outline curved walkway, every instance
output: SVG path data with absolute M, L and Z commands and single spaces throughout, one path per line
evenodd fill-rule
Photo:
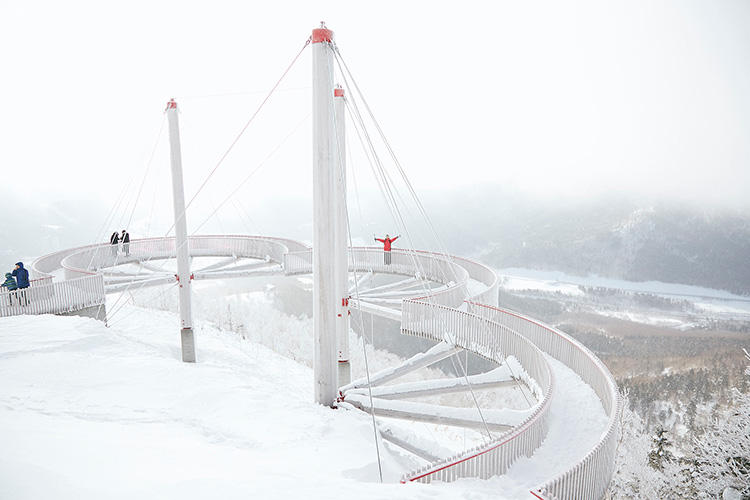
M 348 267 L 362 283 L 375 274 L 398 275 L 405 279 L 389 286 L 371 287 L 354 306 L 364 311 L 400 321 L 402 333 L 426 337 L 439 343 L 435 349 L 422 354 L 421 360 L 410 360 L 390 371 L 407 371 L 420 363 L 424 366 L 460 347 L 499 364 L 511 356 L 520 361 L 524 374 L 520 378 L 533 390 L 538 402 L 519 418 L 498 416 L 489 419 L 498 433 L 490 443 L 406 474 L 403 481 L 453 480 L 462 477 L 489 477 L 518 470 L 529 456 L 550 463 L 555 455 L 563 464 L 556 468 L 538 468 L 556 476 L 542 478 L 529 494 L 539 498 L 602 498 L 612 474 L 621 402 L 613 379 L 603 364 L 590 351 L 564 333 L 521 315 L 494 307 L 497 295 L 497 275 L 484 265 L 469 260 L 429 252 L 393 251 L 391 266 L 383 264 L 381 249 L 351 248 Z M 105 291 L 112 292 L 166 283 L 176 278 L 158 262 L 175 256 L 174 238 L 155 238 L 130 242 L 129 255 L 120 255 L 109 244 L 95 245 L 56 252 L 34 261 L 31 274 L 47 281 L 37 287 L 36 308 L 14 313 L 64 312 L 103 303 Z M 189 239 L 190 256 L 223 259 L 194 272 L 193 279 L 259 276 L 271 274 L 299 275 L 311 273 L 312 250 L 304 244 L 287 239 L 244 236 L 196 236 Z M 555 430 L 564 419 L 554 408 L 566 408 L 564 412 L 575 410 L 577 405 L 563 406 L 576 400 L 563 371 L 550 368 L 560 363 L 572 371 L 591 388 L 601 402 L 607 421 L 574 419 L 578 428 L 592 437 L 590 451 L 582 457 L 562 456 Z M 401 407 L 410 417 L 453 418 L 454 425 L 478 425 L 471 417 L 448 415 L 442 410 L 380 402 L 373 411 L 395 412 Z M 342 405 L 352 404 L 368 410 L 362 399 L 356 400 L 354 387 L 342 387 Z M 85 290 L 86 300 L 59 293 L 63 288 Z M 484 382 L 499 384 L 509 381 L 498 374 L 498 379 Z M 66 280 L 55 282 L 51 278 L 62 271 Z M 430 384 L 421 391 L 447 390 Z M 393 380 L 387 377 L 380 373 L 381 381 Z M 9 311 L 0 304 L 0 313 Z M 392 401 L 392 394 L 381 401 Z M 46 311 L 40 304 L 50 304 Z

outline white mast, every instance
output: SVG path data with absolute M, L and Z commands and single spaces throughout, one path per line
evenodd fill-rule
M 194 338 L 192 327 L 191 298 L 191 284 L 192 276 L 190 272 L 189 250 L 188 246 L 181 155 L 177 104 L 173 98 L 168 102 L 166 111 L 168 118 L 170 143 L 174 214 L 175 218 L 175 238 L 179 288 L 179 308 L 181 324 L 181 335 L 182 357 L 183 362 L 196 362 Z
M 336 333 L 338 356 L 338 386 L 347 385 L 351 380 L 351 370 L 349 360 L 349 310 L 348 303 L 349 299 L 348 286 L 348 242 L 346 180 L 345 114 L 344 89 L 338 86 L 334 89 L 334 117 L 336 132 L 336 148 L 335 189 L 336 221 L 334 258 L 337 306 Z
M 333 54 L 331 44 L 334 34 L 321 23 L 321 27 L 312 31 L 313 71 L 313 282 L 314 356 L 315 402 L 331 407 L 335 402 L 338 390 L 337 373 L 336 316 L 339 310 L 336 302 L 342 300 L 335 283 L 335 236 L 336 232 L 335 175 L 337 165 L 333 116 Z

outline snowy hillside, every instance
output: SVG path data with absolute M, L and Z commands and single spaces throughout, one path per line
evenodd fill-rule
M 564 199 L 557 197 L 545 200 L 536 199 L 496 186 L 487 186 L 467 192 L 455 191 L 426 196 L 425 204 L 439 223 L 450 251 L 457 255 L 476 255 L 480 261 L 500 268 L 518 267 L 565 272 L 580 276 L 596 275 L 632 281 L 656 281 L 685 284 L 725 290 L 746 295 L 750 292 L 750 272 L 744 263 L 750 249 L 750 218 L 747 210 L 707 208 L 705 204 L 639 200 L 631 197 Z
M 414 465 L 413 460 L 381 445 L 385 483 L 379 485 L 371 422 L 365 413 L 324 408 L 312 403 L 312 372 L 307 367 L 237 335 L 203 326 L 199 331 L 199 362 L 194 365 L 179 362 L 177 321 L 174 314 L 131 307 L 127 321 L 110 328 L 87 318 L 44 316 L 0 319 L 0 436 L 3 452 L 0 461 L 0 498 L 248 498 L 331 498 L 331 494 L 364 498 L 496 498 L 502 490 L 512 499 L 529 493 L 500 479 L 488 481 L 465 480 L 443 485 L 397 484 L 400 473 Z
M 242 293 L 231 299 L 208 293 L 211 288 L 200 290 L 205 300 L 198 302 L 197 342 L 198 364 L 180 362 L 178 320 L 175 313 L 127 305 L 115 317 L 109 328 L 97 321 L 83 317 L 23 316 L 0 319 L 0 487 L 0 498 L 27 499 L 131 498 L 262 498 L 326 498 L 350 496 L 360 498 L 530 498 L 529 489 L 564 470 L 593 446 L 607 420 L 595 395 L 576 375 L 552 359 L 559 382 L 569 387 L 568 397 L 552 401 L 553 422 L 548 438 L 532 460 L 520 459 L 511 469 L 509 476 L 485 480 L 464 479 L 448 484 L 398 484 L 402 473 L 422 465 L 420 460 L 380 441 L 384 483 L 380 485 L 371 418 L 361 411 L 333 410 L 314 404 L 310 352 L 311 319 L 287 315 L 274 308 L 263 292 Z M 414 438 L 433 443 L 443 456 L 474 445 L 477 433 L 444 426 L 416 424 Z M 239 310 L 245 323 L 229 332 L 214 326 L 233 299 L 235 321 Z M 368 347 L 368 356 L 375 369 L 393 364 L 396 355 Z M 362 341 L 352 336 L 354 373 L 361 372 Z M 479 396 L 483 407 L 507 404 L 490 393 Z M 166 294 L 153 304 L 168 307 L 172 294 Z M 435 378 L 435 369 L 411 376 Z M 117 296 L 108 298 L 113 311 Z

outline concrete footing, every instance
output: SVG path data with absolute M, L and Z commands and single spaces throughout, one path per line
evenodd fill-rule
M 184 362 L 196 362 L 195 347 L 194 336 L 192 328 L 182 328 L 181 331 L 182 360 Z
M 351 382 L 351 370 L 349 361 L 338 361 L 338 383 L 339 387 L 347 385 Z

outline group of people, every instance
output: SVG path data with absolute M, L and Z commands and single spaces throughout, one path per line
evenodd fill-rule
M 19 291 L 12 294 L 8 294 L 9 305 L 13 306 L 13 297 L 17 296 L 19 305 L 28 305 L 28 298 L 24 290 L 30 286 L 29 275 L 28 270 L 24 269 L 23 262 L 17 262 L 13 271 L 5 274 L 5 280 L 0 286 L 0 288 L 6 288 L 10 292 Z
M 129 251 L 130 235 L 124 228 L 121 234 L 116 231 L 111 235 L 110 242 L 112 246 L 112 255 L 116 257 L 118 255 L 120 242 L 122 244 L 122 248 L 125 256 L 129 256 Z
M 6 288 L 9 292 L 18 290 L 23 291 L 30 286 L 28 270 L 24 269 L 23 262 L 17 262 L 13 271 L 5 274 L 5 280 L 0 286 L 0 288 Z M 130 237 L 127 231 L 123 229 L 122 233 L 115 232 L 111 235 L 110 242 L 112 249 L 113 256 L 118 256 L 120 242 L 122 244 L 122 248 L 125 255 L 129 257 L 129 249 Z M 384 247 L 384 265 L 391 265 L 391 251 L 392 243 L 401 236 L 399 235 L 392 238 L 387 234 L 384 238 L 375 238 L 375 241 L 381 242 Z M 28 306 L 28 299 L 23 292 L 19 294 L 17 292 L 19 303 L 23 302 Z M 13 294 L 8 294 L 11 306 Z

